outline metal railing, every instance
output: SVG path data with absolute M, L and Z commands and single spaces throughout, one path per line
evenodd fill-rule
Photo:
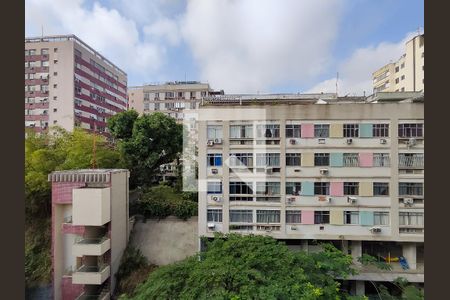
M 424 168 L 424 156 L 423 154 L 405 155 L 400 154 L 399 157 L 399 168 Z

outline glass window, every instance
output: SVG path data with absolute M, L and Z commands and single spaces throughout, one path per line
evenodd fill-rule
M 389 212 L 374 212 L 374 225 L 389 225 Z
M 230 210 L 230 222 L 237 223 L 253 223 L 253 214 L 252 210 Z
M 44 48 L 42 49 L 41 50 L 41 55 L 48 55 L 49 51 L 49 49 L 48 48 Z
M 314 136 L 320 138 L 325 138 L 329 137 L 329 124 L 315 124 L 314 127 Z
M 253 136 L 253 126 L 251 125 L 230 125 L 230 138 L 252 138 Z
M 398 131 L 398 136 L 402 138 L 419 137 L 423 137 L 423 124 L 421 123 L 414 123 L 412 124 L 399 124 Z
M 330 220 L 330 212 L 328 211 L 315 211 L 314 214 L 314 224 L 329 224 Z
M 286 153 L 286 166 L 300 166 L 301 164 L 301 157 L 300 153 Z
M 234 195 L 235 194 L 243 194 L 252 195 L 253 193 L 252 183 L 250 182 L 230 182 L 229 187 L 229 193 Z
M 222 209 L 208 209 L 207 212 L 207 222 L 222 222 Z
M 259 195 L 279 195 L 280 193 L 280 182 L 257 182 L 256 185 L 256 194 Z
M 222 154 L 218 154 L 214 153 L 215 154 L 207 154 L 207 166 L 222 166 Z
M 260 138 L 279 138 L 280 136 L 280 125 L 274 124 L 261 124 L 257 125 L 257 137 Z
M 388 196 L 389 194 L 389 183 L 385 182 L 374 182 L 373 185 L 373 195 L 376 196 Z
M 359 165 L 359 157 L 358 153 L 344 153 L 343 156 L 343 163 L 344 167 L 358 167 Z
M 343 127 L 343 136 L 346 137 L 359 137 L 359 125 L 357 124 L 344 124 Z
M 301 222 L 301 211 L 295 210 L 287 210 L 286 213 L 286 223 L 289 224 L 300 224 Z
M 208 125 L 207 128 L 207 138 L 210 139 L 214 139 L 218 138 L 222 139 L 223 138 L 222 125 Z
M 329 195 L 329 182 L 315 182 L 314 185 L 314 194 L 317 195 Z
M 328 153 L 315 153 L 314 156 L 314 165 L 317 166 L 329 166 L 329 158 L 330 154 Z
M 253 165 L 253 153 L 232 153 L 231 155 L 230 153 L 229 162 L 230 166 L 243 166 L 252 167 Z
M 399 215 L 399 225 L 414 225 L 423 226 L 424 224 L 424 213 L 420 212 L 400 212 Z
M 49 65 L 49 61 L 42 61 L 42 66 L 44 67 L 48 67 Z
M 289 138 L 300 138 L 301 136 L 301 125 L 288 124 L 287 126 L 286 124 L 286 137 Z
M 344 182 L 343 186 L 344 188 L 344 195 L 359 195 L 359 183 L 357 182 Z
M 301 182 L 286 182 L 286 195 L 300 195 L 301 189 Z
M 344 214 L 344 224 L 359 224 L 359 212 L 357 211 L 345 211 Z
M 373 137 L 389 137 L 389 124 L 373 124 Z
M 399 185 L 399 195 L 416 196 L 423 196 L 423 183 L 417 182 L 400 182 Z
M 257 210 L 257 223 L 280 223 L 280 210 Z
M 222 183 L 220 182 L 208 182 L 207 185 L 207 193 L 210 194 L 221 194 L 222 192 Z
M 373 166 L 376 167 L 389 167 L 390 165 L 390 157 L 389 153 L 374 153 L 373 156 Z
M 258 167 L 273 166 L 280 166 L 280 154 L 278 153 L 257 153 L 256 156 L 256 164 Z
M 30 49 L 29 51 L 29 55 L 35 55 L 36 54 L 36 50 L 34 49 Z

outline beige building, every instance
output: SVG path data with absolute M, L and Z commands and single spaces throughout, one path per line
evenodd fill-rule
M 129 219 L 128 215 L 129 207 L 129 189 L 128 185 L 129 171 L 121 169 L 93 169 L 85 170 L 55 171 L 48 176 L 52 186 L 52 263 L 54 299 L 72 300 L 77 299 L 110 299 L 116 284 L 115 275 L 119 268 L 120 260 L 128 242 L 129 234 Z
M 247 99 L 237 98 L 233 101 L 205 101 L 198 111 L 199 217 L 199 236 L 213 237 L 214 231 L 269 235 L 285 242 L 289 247 L 311 251 L 317 248 L 317 241 L 329 241 L 354 257 L 356 267 L 362 272 L 347 283 L 355 294 L 364 294 L 366 280 L 383 282 L 391 281 L 400 276 L 416 283 L 424 282 L 424 161 L 423 94 L 414 93 L 415 97 L 393 97 L 373 95 L 369 100 L 363 97 L 353 98 L 323 99 L 322 95 L 256 95 Z M 384 271 L 359 265 L 356 259 L 365 253 L 381 258 L 392 257 L 392 271 Z M 405 270 L 398 261 L 404 256 L 410 268 Z
M 223 91 L 217 92 L 213 91 L 207 83 L 203 83 L 195 81 L 176 82 L 167 82 L 163 84 L 151 84 L 135 87 L 130 87 L 128 93 L 130 109 L 134 109 L 141 114 L 146 114 L 158 111 L 162 112 L 180 121 L 183 121 L 183 109 L 197 109 L 202 97 L 206 97 L 213 94 L 223 94 Z
M 407 42 L 405 54 L 402 55 L 398 61 L 387 64 L 372 74 L 374 92 L 417 92 L 424 91 L 424 34 L 416 36 Z
M 74 35 L 64 35 L 62 36 L 48 36 L 25 39 L 25 127 L 30 128 L 37 132 L 46 131 L 50 126 L 57 125 L 69 131 L 78 127 L 106 134 L 106 122 L 107 118 L 119 112 L 127 109 L 127 77 L 126 73 Z

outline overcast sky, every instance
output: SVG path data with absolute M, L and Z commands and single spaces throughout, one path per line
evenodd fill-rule
M 404 42 L 418 33 L 418 27 L 423 32 L 424 13 L 423 0 L 238 0 L 107 0 L 101 1 L 79 0 L 26 0 L 26 36 L 40 36 L 43 27 L 44 35 L 65 34 L 75 34 L 128 73 L 129 86 L 168 81 L 197 80 L 210 83 L 212 89 L 224 89 L 226 93 L 245 93 L 336 92 L 336 73 L 339 72 L 339 94 L 362 95 L 371 93 L 371 73 L 383 65 L 400 57 L 404 50 Z

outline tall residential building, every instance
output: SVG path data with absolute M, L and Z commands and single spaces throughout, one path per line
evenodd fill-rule
M 116 113 L 127 109 L 127 74 L 74 35 L 66 35 L 62 36 L 50 36 L 25 39 L 25 128 L 32 128 L 37 132 L 46 131 L 50 125 L 58 125 L 69 131 L 79 127 L 104 133 L 106 129 L 106 119 Z
M 109 299 L 116 285 L 115 275 L 119 267 L 120 260 L 128 242 L 129 234 L 129 193 L 129 171 L 122 169 L 93 169 L 85 170 L 55 171 L 49 175 L 52 191 L 52 266 L 54 299 L 72 300 L 77 299 Z
M 130 87 L 128 93 L 130 108 L 134 109 L 141 114 L 146 114 L 158 111 L 163 112 L 179 121 L 183 121 L 183 109 L 194 109 L 198 108 L 199 103 L 203 97 L 211 95 L 223 94 L 223 91 L 213 91 L 210 87 L 208 83 L 203 83 L 196 81 L 186 81 L 180 82 L 176 81 L 174 82 L 167 82 L 163 84 L 151 84 L 135 87 Z
M 376 71 L 372 75 L 374 93 L 379 92 L 417 92 L 424 91 L 424 33 L 416 36 L 407 42 L 405 54 L 402 55 L 398 61 L 387 64 Z
M 198 110 L 199 236 L 213 237 L 215 231 L 269 235 L 285 242 L 289 247 L 313 251 L 318 248 L 318 242 L 327 241 L 354 257 L 355 266 L 361 274 L 351 277 L 345 284 L 354 294 L 375 293 L 369 281 L 388 282 L 400 276 L 414 283 L 424 283 L 424 116 L 423 94 L 417 93 L 401 97 L 402 93 L 384 93 L 368 97 L 324 99 L 322 95 L 257 95 L 253 97 L 205 101 Z M 378 258 L 391 260 L 392 272 L 359 265 L 358 258 L 363 254 L 369 254 Z M 409 268 L 404 269 L 399 261 L 408 263 Z

